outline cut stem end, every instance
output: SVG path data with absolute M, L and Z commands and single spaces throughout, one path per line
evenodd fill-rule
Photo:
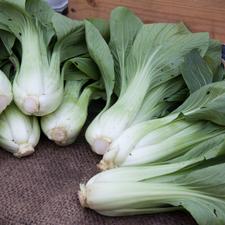
M 24 145 L 20 145 L 19 150 L 15 153 L 13 155 L 18 158 L 20 158 L 30 155 L 34 152 L 34 149 L 32 145 L 30 144 L 22 144 Z
M 62 145 L 67 141 L 67 131 L 62 127 L 57 127 L 53 128 L 50 132 L 50 139 L 56 142 L 57 144 Z
M 24 105 L 24 109 L 28 114 L 32 114 L 40 112 L 39 111 L 40 106 L 38 98 L 35 96 L 29 96 L 24 99 L 23 107 Z
M 93 145 L 92 148 L 93 151 L 100 155 L 104 155 L 106 151 L 107 151 L 111 143 L 112 142 L 110 138 L 104 137 L 103 138 L 99 138 L 95 140 Z
M 83 208 L 88 208 L 87 200 L 87 196 L 86 187 L 84 184 L 80 184 L 80 190 L 78 192 L 78 196 L 80 203 Z
M 103 160 L 102 160 L 97 164 L 97 168 L 101 171 L 103 171 L 115 168 L 115 165 L 111 162 Z

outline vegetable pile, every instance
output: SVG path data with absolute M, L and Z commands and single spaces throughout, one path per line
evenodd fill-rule
M 85 136 L 93 151 L 103 156 L 97 167 L 103 171 L 93 177 L 85 184 L 80 184 L 79 199 L 83 207 L 88 207 L 103 215 L 116 216 L 165 212 L 186 209 L 200 225 L 225 224 L 225 154 L 225 72 L 221 59 L 222 46 L 220 42 L 210 38 L 207 32 L 193 33 L 182 23 L 163 23 L 145 24 L 127 8 L 117 7 L 111 13 L 109 21 L 99 19 L 73 20 L 54 12 L 43 0 L 0 0 L 0 146 L 18 158 L 31 155 L 39 141 L 41 131 L 59 146 L 64 146 L 74 143 L 86 121 L 90 102 L 95 99 L 102 99 L 106 102 L 103 108 L 87 128 Z

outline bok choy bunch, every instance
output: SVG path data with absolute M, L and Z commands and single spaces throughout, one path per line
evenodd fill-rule
M 6 109 L 0 116 L 0 147 L 10 152 L 15 156 L 19 158 L 32 154 L 34 152 L 34 148 L 39 141 L 40 135 L 40 130 L 37 118 L 32 116 L 32 117 L 23 114 L 17 107 L 13 102 Z
M 140 20 L 125 8 L 119 7 L 112 11 L 110 22 L 110 31 L 111 37 L 109 45 L 110 50 L 113 56 L 116 75 L 115 91 L 118 96 L 118 100 L 112 106 L 108 105 L 105 108 L 94 120 L 88 128 L 86 132 L 86 139 L 96 153 L 103 155 L 111 143 L 120 136 L 123 131 L 132 125 L 159 116 L 161 112 L 168 108 L 168 105 L 160 107 L 160 104 L 164 102 L 163 100 L 178 92 L 182 94 L 182 90 L 173 92 L 172 87 L 168 88 L 172 93 L 166 94 L 160 91 L 161 88 L 165 90 L 165 86 L 170 86 L 174 78 L 180 75 L 180 67 L 183 62 L 185 55 L 193 49 L 197 49 L 201 56 L 204 56 L 209 46 L 209 37 L 207 33 L 192 33 L 185 28 L 183 24 L 169 24 L 163 23 L 143 25 Z M 87 41 L 91 33 L 97 33 L 89 27 L 86 30 L 86 37 Z M 100 40 L 94 39 L 93 44 L 97 50 Z M 102 56 L 102 63 L 106 60 Z M 159 108 L 154 115 L 155 108 Z M 155 94 L 158 92 L 162 94 Z
M 155 165 L 149 166 L 122 168 L 114 169 L 100 173 L 91 178 L 86 185 L 80 185 L 79 199 L 83 207 L 87 207 L 94 210 L 103 215 L 112 216 L 118 216 L 155 213 L 186 209 L 193 217 L 199 225 L 220 225 L 225 224 L 225 191 L 224 187 L 225 183 L 225 163 L 224 158 L 217 158 L 213 160 L 204 160 L 197 162 L 193 165 L 191 160 L 191 167 L 189 161 L 183 161 L 179 163 Z
M 63 97 L 64 79 L 60 70 L 60 64 L 69 45 L 72 50 L 72 40 L 72 35 L 75 43 L 78 38 L 74 38 L 73 31 L 80 37 L 83 35 L 83 29 L 80 22 L 74 21 L 61 17 L 52 10 L 50 8 L 46 2 L 42 1 L 27 0 L 21 1 L 6 1 L 0 0 L 0 28 L 14 34 L 21 44 L 21 59 L 17 69 L 18 72 L 15 77 L 13 84 L 13 92 L 15 102 L 22 112 L 28 115 L 42 116 L 54 112 L 60 104 Z M 55 42 L 55 36 L 57 36 L 57 40 Z
M 73 143 L 78 135 L 86 120 L 88 111 L 87 113 L 89 103 L 92 98 L 96 98 L 100 93 L 100 85 L 96 84 L 100 73 L 95 63 L 89 57 L 85 56 L 81 56 L 69 60 L 65 63 L 63 71 L 66 81 L 63 101 L 59 108 L 54 112 L 48 115 L 41 118 L 41 126 L 43 131 L 49 139 L 54 141 L 60 145 L 67 145 Z M 86 84 L 91 81 L 96 83 Z
M 73 143 L 78 135 L 86 120 L 88 111 L 88 106 L 91 99 L 95 99 L 101 97 L 105 97 L 105 86 L 109 92 L 108 92 L 106 97 L 110 100 L 111 93 L 114 85 L 113 81 L 114 73 L 104 73 L 105 68 L 113 71 L 113 64 L 109 64 L 104 68 L 100 67 L 103 73 L 100 72 L 98 67 L 93 60 L 88 54 L 82 54 L 66 61 L 63 66 L 62 72 L 65 79 L 65 88 L 63 101 L 59 108 L 54 112 L 41 118 L 41 123 L 42 129 L 49 139 L 54 141 L 60 145 L 67 145 Z M 85 23 L 94 29 L 100 30 L 100 34 L 97 30 L 97 37 L 101 37 L 101 34 L 106 40 L 108 32 L 107 22 L 103 20 L 90 20 Z M 107 44 L 99 46 L 104 49 Z M 101 54 L 101 49 L 99 49 L 99 54 Z M 87 48 L 91 48 L 90 44 Z M 105 43 L 104 38 L 102 43 Z M 78 53 L 75 48 L 75 53 Z M 79 44 L 77 48 L 79 49 Z
M 222 140 L 225 135 L 225 122 L 224 118 L 225 114 L 224 108 L 225 102 L 225 83 L 224 78 L 225 72 L 219 63 L 216 74 L 213 74 L 208 63 L 203 59 L 200 56 L 196 51 L 191 51 L 185 58 L 184 64 L 181 69 L 184 78 L 191 92 L 192 92 L 183 104 L 170 114 L 162 118 L 143 122 L 132 126 L 123 132 L 121 136 L 112 143 L 98 166 L 103 170 L 119 166 L 126 166 L 147 164 L 149 163 L 164 162 L 186 154 L 190 151 L 195 152 L 196 155 L 201 154 L 207 154 L 205 146 L 210 143 L 216 146 L 219 136 Z M 216 156 L 218 153 L 215 151 L 212 157 Z

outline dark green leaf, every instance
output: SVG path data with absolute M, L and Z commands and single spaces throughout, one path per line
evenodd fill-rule
M 181 66 L 181 72 L 184 79 L 190 91 L 190 93 L 192 93 L 200 88 L 205 85 L 208 84 L 212 83 L 213 78 L 213 74 L 208 65 L 202 58 L 197 50 L 193 50 L 185 56 L 183 64 Z

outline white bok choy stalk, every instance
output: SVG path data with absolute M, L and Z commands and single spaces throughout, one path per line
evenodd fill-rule
M 38 144 L 40 136 L 40 128 L 36 117 L 24 115 L 17 107 L 13 102 L 6 109 L 0 116 L 0 147 L 10 152 L 15 156 L 19 158 L 32 154 L 36 145 Z
M 6 75 L 1 71 L 0 72 L 0 114 L 2 113 L 11 102 L 13 98 L 12 89 L 11 84 Z
M 98 92 L 100 88 L 97 87 L 97 81 L 93 83 L 94 80 L 98 80 L 100 72 L 94 62 L 87 56 L 79 57 L 69 60 L 65 63 L 63 71 L 65 74 L 66 81 L 63 101 L 59 108 L 54 112 L 48 115 L 41 118 L 41 126 L 43 131 L 50 140 L 52 140 L 59 145 L 68 145 L 73 143 L 80 132 L 86 120 L 88 107 L 90 100 L 99 96 Z M 92 84 L 85 84 L 92 81 Z
M 13 83 L 13 92 L 15 102 L 22 112 L 28 115 L 42 116 L 53 112 L 61 103 L 63 96 L 63 91 L 64 79 L 60 71 L 60 63 L 62 59 L 63 50 L 68 44 L 71 45 L 71 39 L 68 38 L 74 30 L 78 31 L 78 33 L 83 33 L 83 28 L 80 27 L 80 23 L 75 21 L 73 22 L 68 19 L 68 23 L 65 23 L 66 19 L 57 15 L 50 8 L 46 2 L 40 1 L 26 0 L 28 1 L 20 1 L 12 3 L 12 1 L 0 1 L 0 28 L 4 29 L 14 34 L 19 39 L 22 48 L 21 59 L 21 63 L 17 69 L 18 71 Z M 57 42 L 55 43 L 53 48 L 50 46 L 52 38 L 55 33 L 57 34 Z M 65 32 L 66 28 L 68 32 Z
M 204 122 L 198 122 L 196 123 L 190 123 L 188 127 L 183 129 L 175 134 L 172 135 L 164 140 L 161 139 L 160 143 L 152 144 L 147 142 L 147 146 L 139 146 L 139 144 L 133 149 L 129 152 L 126 158 L 124 153 L 123 158 L 122 157 L 123 151 L 119 152 L 114 162 L 117 165 L 124 166 L 141 165 L 151 163 L 155 163 L 164 162 L 168 160 L 173 159 L 191 150 L 191 148 L 197 144 L 203 143 L 209 141 L 212 137 L 212 139 L 217 137 L 225 133 L 225 128 L 220 126 L 215 125 L 209 122 L 208 123 Z M 154 135 L 159 136 L 158 139 L 160 138 L 162 130 L 156 131 Z M 175 123 L 174 121 L 171 125 L 167 125 L 167 129 L 172 129 Z M 151 133 L 148 135 L 151 136 Z
M 15 42 L 15 37 L 6 31 L 0 30 L 0 49 L 1 53 L 0 60 L 0 113 L 10 104 L 13 98 L 12 88 L 11 81 L 13 77 L 15 72 L 13 71 L 12 73 L 12 69 L 13 65 L 11 61 L 11 60 L 13 56 L 12 48 Z
M 193 146 L 203 143 L 207 143 L 208 139 L 212 141 L 218 136 L 225 134 L 224 106 L 225 104 L 224 98 L 225 92 L 223 80 L 225 72 L 219 63 L 216 74 L 213 74 L 209 66 L 200 56 L 196 51 L 191 51 L 186 57 L 181 70 L 184 78 L 191 92 L 191 94 L 182 105 L 169 115 L 159 119 L 151 120 L 134 125 L 123 132 L 121 136 L 112 143 L 98 166 L 103 170 L 109 169 L 115 167 L 124 166 L 138 165 L 159 162 L 164 162 L 171 159 L 174 159 L 191 150 Z M 218 81 L 212 83 L 213 80 Z
M 80 187 L 79 198 L 82 206 L 90 208 L 103 215 L 110 216 L 120 216 L 129 215 L 148 214 L 162 212 L 167 212 L 173 210 L 184 209 L 189 212 L 199 225 L 218 225 L 225 224 L 225 191 L 224 187 L 225 183 L 225 161 L 223 156 L 212 160 L 203 160 L 196 161 L 190 160 L 177 163 L 135 167 L 123 167 L 102 172 L 96 175 L 89 180 L 86 185 L 82 184 Z
M 182 120 L 176 120 L 166 125 L 147 133 L 142 139 L 138 137 L 126 146 L 125 144 L 128 139 L 132 139 L 133 132 L 138 130 L 139 126 L 134 126 L 133 129 L 129 128 L 121 137 L 121 139 L 116 140 L 110 148 L 104 155 L 98 166 L 101 170 L 105 170 L 117 167 L 124 166 L 145 165 L 145 164 L 166 162 L 171 160 L 174 161 L 191 154 L 198 156 L 203 155 L 208 158 L 216 156 L 220 154 L 220 150 L 218 153 L 216 150 L 209 153 L 206 151 L 208 144 L 216 148 L 225 137 L 225 129 L 223 126 L 219 126 L 209 122 L 200 121 L 198 122 L 190 122 L 180 119 Z M 155 124 L 161 121 L 154 120 Z M 152 123 L 153 127 L 154 123 Z
M 155 87 L 159 87 L 167 82 L 180 75 L 180 66 L 183 62 L 185 55 L 193 49 L 197 49 L 203 57 L 209 46 L 209 37 L 207 33 L 192 33 L 188 31 L 183 24 L 169 24 L 163 23 L 143 25 L 138 18 L 126 9 L 119 7 L 112 11 L 110 22 L 111 39 L 109 47 L 114 57 L 116 76 L 116 83 L 115 90 L 118 95 L 118 100 L 110 108 L 106 109 L 97 116 L 88 128 L 86 132 L 86 139 L 91 146 L 93 151 L 99 154 L 104 154 L 111 143 L 127 128 L 139 122 L 151 119 L 152 110 L 157 104 L 162 102 L 162 98 L 161 94 L 157 99 L 150 98 Z M 86 23 L 86 36 L 87 44 L 90 54 L 95 61 L 99 65 L 93 53 L 98 47 L 100 40 L 93 41 L 93 37 L 96 32 L 90 25 Z M 102 62 L 104 62 L 104 56 L 102 56 Z

